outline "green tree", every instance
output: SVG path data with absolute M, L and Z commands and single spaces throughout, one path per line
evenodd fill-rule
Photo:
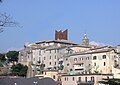
M 25 66 L 19 63 L 17 64 L 12 66 L 11 69 L 12 75 L 17 76 L 21 76 L 25 77 L 27 73 L 28 68 L 25 64 Z
M 99 83 L 110 85 L 120 85 L 120 79 L 116 79 L 112 78 L 114 79 L 108 79 L 103 81 L 99 81 Z
M 5 55 L 5 54 L 0 53 L 0 61 L 3 62 L 6 60 Z
M 8 51 L 10 52 L 6 52 L 8 53 L 6 54 L 9 62 L 11 62 L 14 61 L 12 62 L 16 61 L 17 62 L 18 61 L 18 57 L 19 53 L 18 51 Z

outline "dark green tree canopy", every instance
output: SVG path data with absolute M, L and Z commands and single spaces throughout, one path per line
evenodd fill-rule
M 18 61 L 18 57 L 19 53 L 18 51 L 8 51 L 10 52 L 6 52 L 8 53 L 6 54 L 9 62 L 16 61 L 17 62 Z
M 11 69 L 12 75 L 17 76 L 21 76 L 25 77 L 26 76 L 28 67 L 25 65 L 25 66 L 19 63 L 17 64 L 12 66 L 11 68 L 12 70 Z
M 6 60 L 5 55 L 5 54 L 0 53 L 0 61 L 3 62 Z

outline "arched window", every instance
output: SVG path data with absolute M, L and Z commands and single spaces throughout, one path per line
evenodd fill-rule
M 94 77 L 91 77 L 91 81 L 94 82 Z
M 81 82 L 81 77 L 78 77 L 78 81 Z
M 103 55 L 103 59 L 106 59 L 106 55 Z
M 77 61 L 77 58 L 74 58 L 74 61 Z

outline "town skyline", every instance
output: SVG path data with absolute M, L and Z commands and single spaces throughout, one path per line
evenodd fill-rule
M 68 29 L 68 40 L 75 43 L 80 44 L 82 40 L 82 38 L 85 32 L 86 32 L 87 35 L 90 41 L 91 42 L 104 45 L 111 45 L 115 46 L 120 44 L 120 40 L 119 36 L 120 28 L 119 24 L 120 20 L 119 11 L 120 7 L 119 5 L 120 1 L 112 1 L 108 0 L 104 1 L 103 0 L 99 1 L 93 1 L 95 0 L 89 1 L 78 1 L 80 0 L 74 1 L 67 1 L 69 0 L 63 1 L 54 1 L 56 0 L 50 1 L 38 1 L 40 0 L 32 1 L 23 1 L 25 0 L 18 1 L 10 0 L 12 1 L 6 0 L 1 4 L 0 3 L 0 8 L 1 12 L 6 12 L 6 13 L 11 15 L 13 19 L 14 20 L 18 22 L 22 28 L 16 27 L 7 29 L 2 33 L 0 33 L 0 43 L 1 41 L 0 48 L 0 52 L 5 52 L 9 50 L 17 50 L 21 48 L 27 43 L 31 43 L 40 41 L 45 40 L 54 40 L 55 29 L 56 30 L 63 30 Z

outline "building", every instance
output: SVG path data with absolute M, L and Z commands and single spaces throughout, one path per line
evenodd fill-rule
M 99 80 L 101 80 L 105 77 L 106 78 L 110 78 L 114 77 L 115 78 L 120 78 L 120 47 L 119 45 L 115 47 L 105 46 L 99 46 L 89 45 L 89 39 L 88 39 L 86 34 L 84 34 L 81 44 L 78 44 L 71 42 L 68 41 L 68 31 L 66 30 L 64 31 L 55 31 L 55 40 L 49 40 L 37 42 L 24 46 L 24 50 L 23 48 L 19 53 L 19 60 L 18 62 L 28 66 L 28 72 L 27 77 L 35 77 L 42 78 L 49 77 L 53 79 L 63 85 L 86 85 L 84 84 L 91 85 L 97 85 Z M 78 83 L 78 79 L 80 80 Z M 81 81 L 82 79 L 82 83 Z
M 62 85 L 98 85 L 98 82 L 101 80 L 105 79 L 109 79 L 113 78 L 113 75 L 111 74 L 80 74 L 76 75 L 62 75 L 61 77 Z
M 105 46 L 103 47 L 92 49 L 91 49 L 84 51 L 73 53 L 68 55 L 64 57 L 64 67 L 65 67 L 64 69 L 70 70 L 65 72 L 68 72 L 66 73 L 75 74 L 91 73 L 95 73 L 110 74 L 114 74 L 115 71 L 113 71 L 113 68 L 116 68 L 119 70 L 118 68 L 120 67 L 119 63 L 119 59 L 118 54 L 112 47 Z

